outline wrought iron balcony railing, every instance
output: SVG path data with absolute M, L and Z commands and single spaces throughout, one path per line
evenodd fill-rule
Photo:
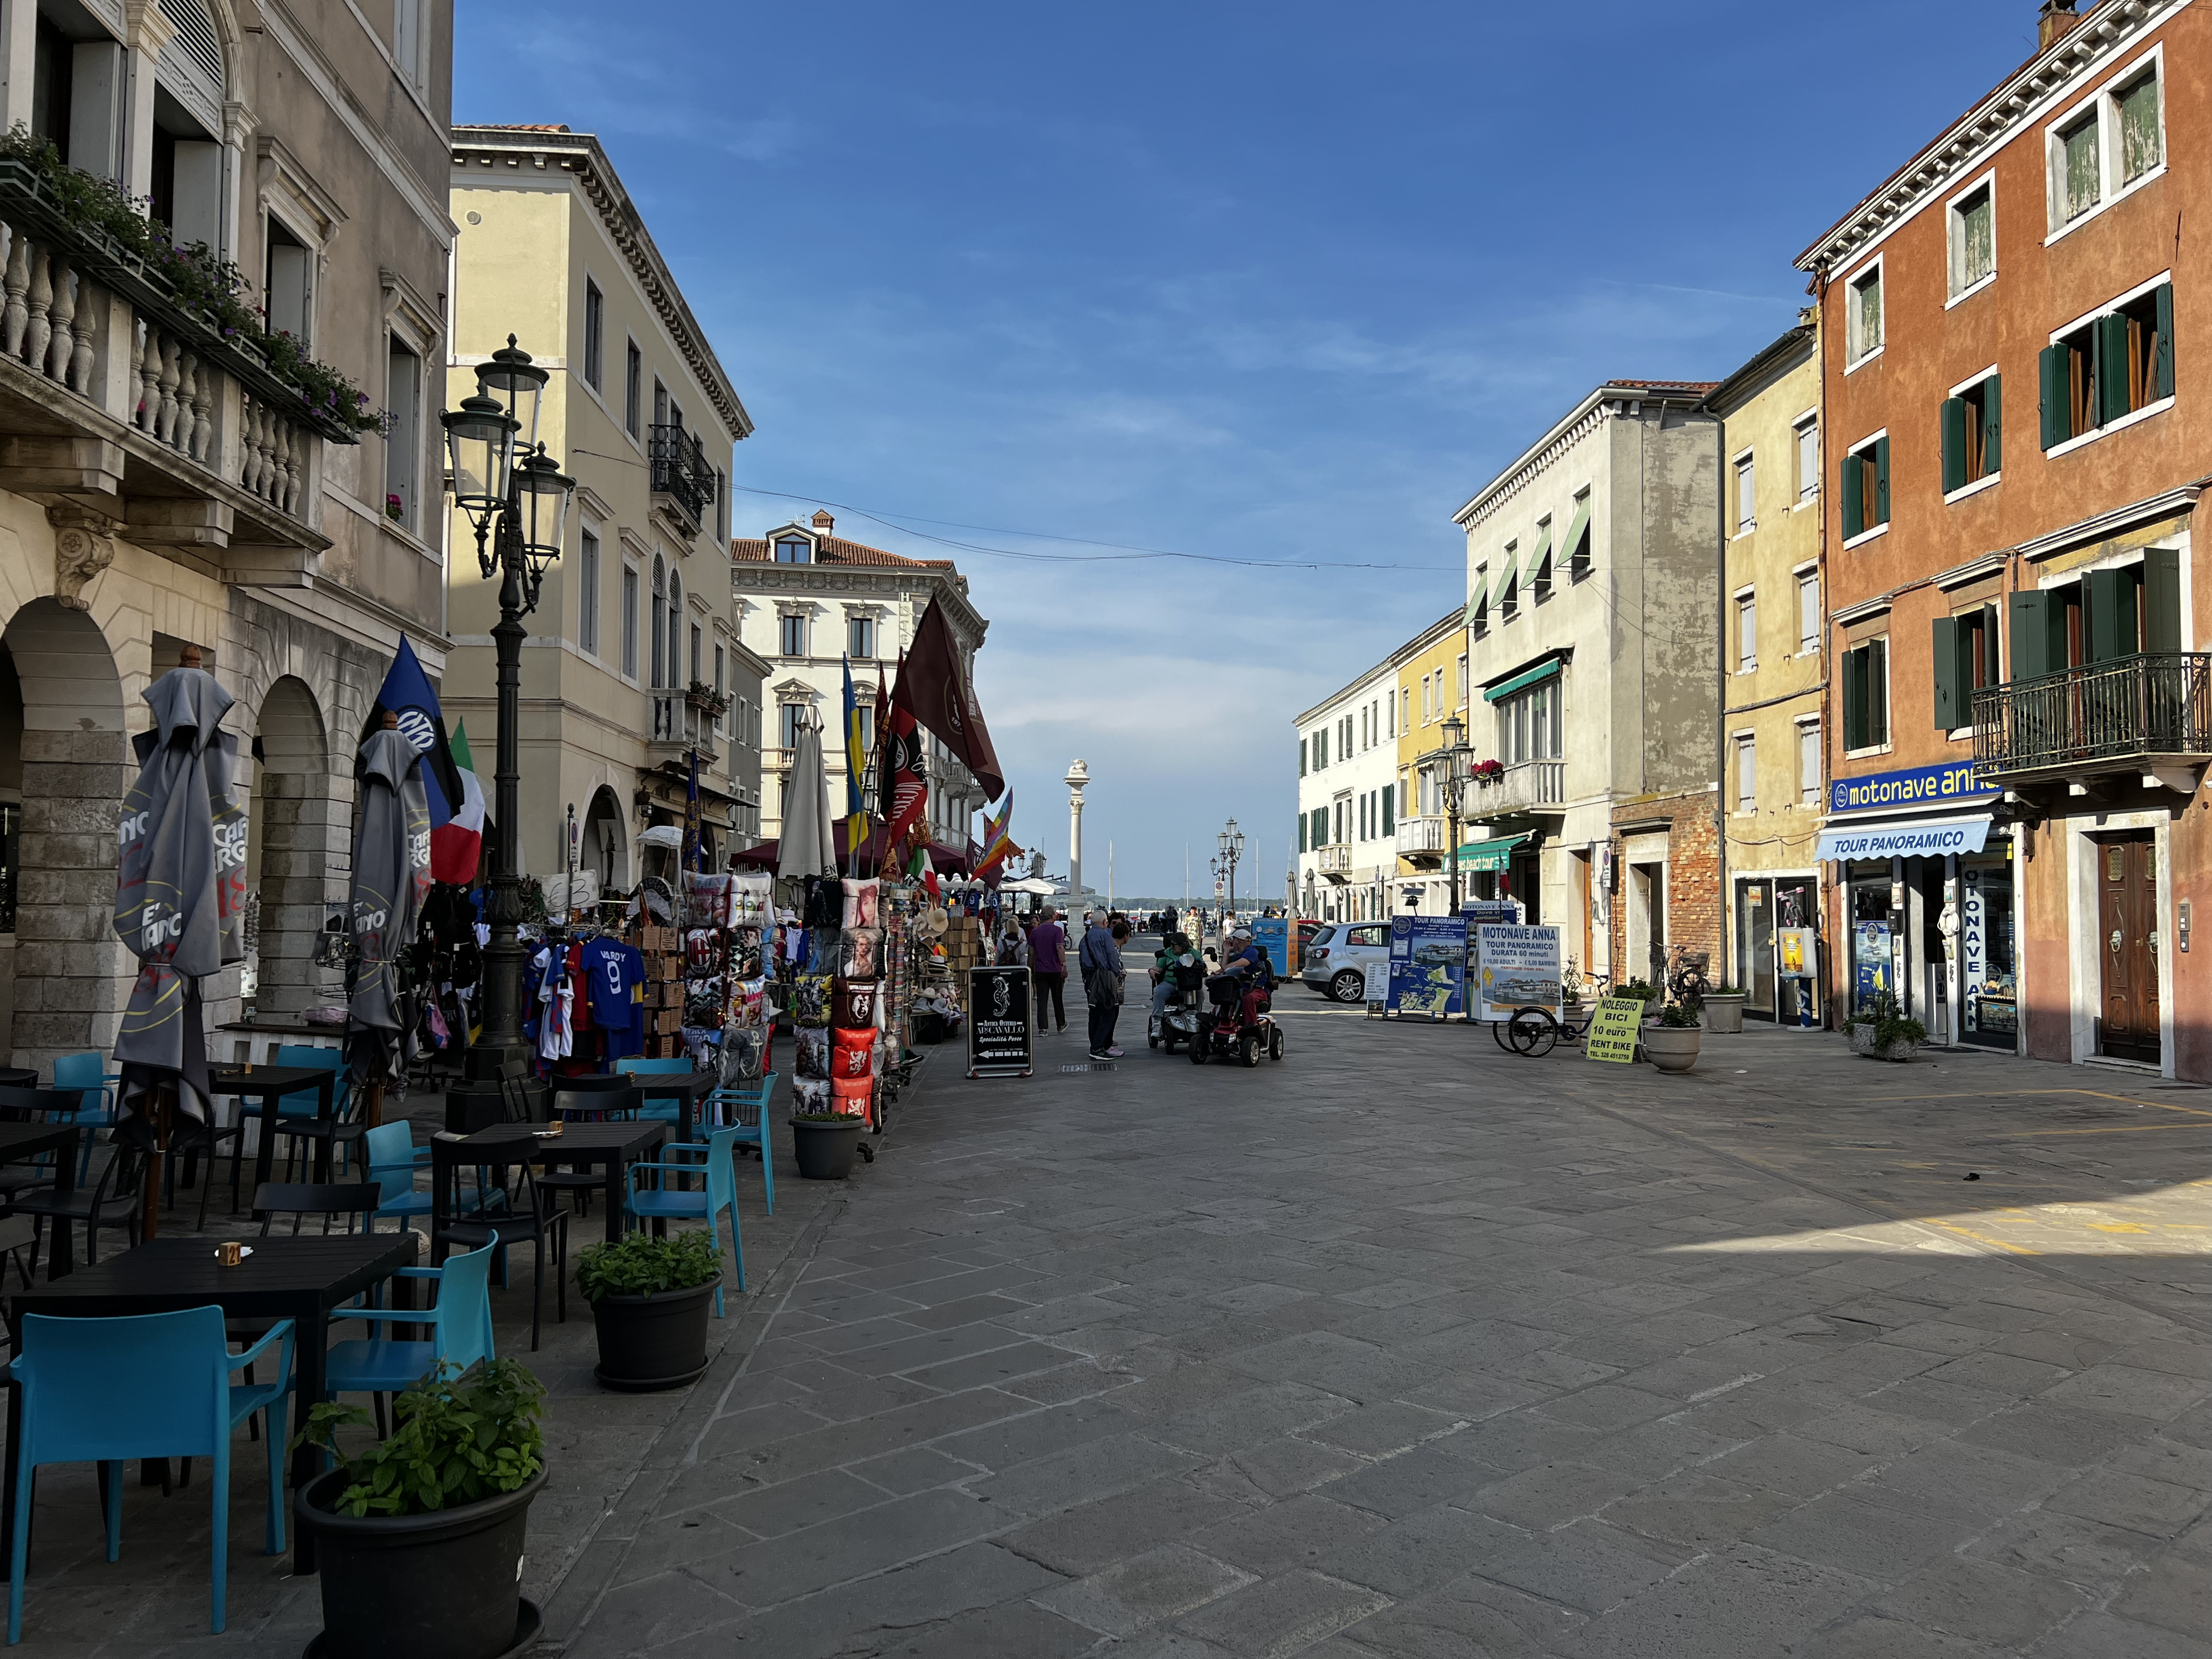
M 2041 773 L 2073 774 L 2118 770 L 2160 760 L 2212 757 L 2212 654 L 2194 653 L 2140 653 L 1976 690 L 1972 698 L 1976 769 L 1984 778 L 1996 780 Z
M 696 534 L 703 523 L 704 510 L 716 497 L 716 479 L 698 436 L 678 426 L 654 424 L 650 429 L 651 491 L 666 497 Z

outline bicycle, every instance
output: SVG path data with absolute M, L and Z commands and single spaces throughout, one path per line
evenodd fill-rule
M 1679 945 L 1672 948 L 1665 980 L 1670 1000 L 1696 1008 L 1712 990 L 1706 975 L 1710 966 L 1710 953 L 1692 954 Z
M 1609 975 L 1585 974 L 1578 976 L 1583 990 L 1595 994 L 1565 1006 L 1558 1017 L 1544 1007 L 1526 1007 L 1517 1010 L 1508 1021 L 1492 1025 L 1493 1036 L 1501 1047 L 1528 1058 L 1548 1054 L 1563 1037 L 1577 1047 L 1583 1042 L 1595 1018 L 1596 1004 L 1609 984 Z

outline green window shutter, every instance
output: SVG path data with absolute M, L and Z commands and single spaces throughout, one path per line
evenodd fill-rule
M 1874 525 L 1888 524 L 1891 516 L 1890 498 L 1889 440 L 1886 437 L 1876 441 L 1874 453 L 1874 465 L 1875 476 Z
M 1982 384 L 1983 403 L 1984 475 L 1995 474 L 2002 468 L 2001 375 L 1991 374 Z
M 1959 650 L 1960 629 L 1958 617 L 1945 617 L 1934 619 L 1931 658 L 1933 674 L 1932 710 L 1935 729 L 1947 732 L 1966 723 L 1960 714 L 1964 690 L 1960 672 Z
M 1940 407 L 1942 489 L 1946 495 L 1962 488 L 1969 480 L 1966 475 L 1966 458 L 1969 407 L 1964 399 L 1956 397 L 1945 398 Z
M 2087 572 L 2084 585 L 2085 630 L 2087 644 L 2087 659 L 2091 662 L 2109 661 L 2135 653 L 2136 621 L 2132 572 L 2118 568 Z
M 1307 816 L 1302 812 L 1298 817 L 1297 850 L 1302 854 L 1309 851 L 1309 835 L 1310 826 Z
M 2116 312 L 2097 319 L 2094 331 L 2096 363 L 2096 400 L 2100 425 L 2108 423 L 2129 412 L 2127 375 L 2128 355 L 2128 319 Z
M 2047 451 L 2071 439 L 2069 376 L 2072 349 L 2063 343 L 2045 348 L 2038 357 L 2040 404 L 2041 447 Z
M 1308 756 L 1309 747 L 1307 739 L 1301 738 L 1299 744 L 1299 775 L 1303 777 L 1308 775 Z
M 2154 653 L 2173 653 L 2181 651 L 2179 555 L 2176 548 L 2146 548 L 2143 568 L 2143 617 L 2146 635 L 2142 649 Z
M 1862 533 L 1866 527 L 1863 520 L 1863 459 L 1856 455 L 1846 455 L 1841 464 L 1840 497 L 1844 539 L 1849 540 Z
M 2051 649 L 2054 609 L 2048 592 L 2019 592 L 2011 595 L 2010 638 L 2013 681 L 2033 678 L 2052 672 L 2063 664 L 2054 664 Z
M 2172 284 L 2169 282 L 2156 290 L 2156 323 L 2157 335 L 2154 361 L 2154 391 L 2157 397 L 2163 398 L 2173 395 L 2173 304 Z
M 2001 679 L 2000 629 L 2001 621 L 1998 607 L 1993 603 L 1983 607 L 1981 633 L 1984 658 L 1983 684 L 1990 688 L 1997 685 Z
M 1868 746 L 1868 691 L 1867 673 L 1869 653 L 1865 647 L 1848 651 L 1844 657 L 1844 738 L 1845 750 L 1857 750 Z

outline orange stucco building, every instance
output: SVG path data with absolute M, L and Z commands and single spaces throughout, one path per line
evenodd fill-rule
M 2193 906 L 2212 894 L 2212 806 L 2197 788 L 2212 748 L 2212 684 L 2198 635 L 2212 590 L 2192 557 L 2193 514 L 2212 460 L 2212 291 L 2204 251 L 2212 221 L 2212 9 L 2183 0 L 2045 0 L 2038 52 L 1800 256 L 1821 309 L 1824 512 L 1828 587 L 1828 799 L 1818 854 L 1833 874 L 1825 929 L 1832 992 L 1849 1006 L 1891 992 L 1940 1039 L 2065 1060 L 2139 1065 L 2189 1079 L 2212 1076 L 2212 976 L 2197 969 L 2189 935 Z

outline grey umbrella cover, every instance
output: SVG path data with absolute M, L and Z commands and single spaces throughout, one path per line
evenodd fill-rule
M 399 956 L 413 942 L 430 881 L 430 821 L 418 753 L 401 731 L 389 729 L 372 732 L 360 750 L 361 813 L 355 854 L 350 908 L 353 938 L 359 951 L 349 1005 L 353 1026 L 399 1033 L 410 1024 L 403 1000 Z
M 229 745 L 218 725 L 234 701 L 211 674 L 198 668 L 179 667 L 161 677 L 143 695 L 154 713 L 155 728 L 135 740 L 142 770 L 123 801 L 118 820 L 118 882 L 113 913 L 113 928 L 143 964 L 120 1024 L 114 1053 L 118 1062 L 185 1074 L 179 1104 L 191 1115 L 205 1119 L 204 1065 L 198 1030 L 197 981 L 239 959 L 246 820 L 231 800 Z

